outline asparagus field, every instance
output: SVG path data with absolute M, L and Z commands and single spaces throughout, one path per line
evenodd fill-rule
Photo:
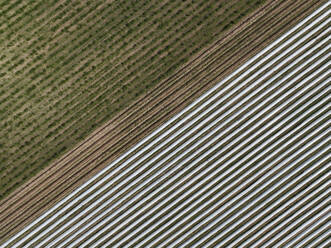
M 138 98 L 151 89 L 156 87 L 208 44 L 213 43 L 219 35 L 225 32 L 262 4 L 265 0 L 205 1 L 181 1 L 177 0 L 161 1 L 152 0 L 136 1 L 121 1 L 35 0 L 31 1 L 15 0 L 1 0 L 0 5 L 0 183 L 0 199 L 4 198 L 12 191 L 70 149 L 103 123 L 122 111 Z
M 329 151 L 330 83 L 330 3 L 325 3 L 294 27 L 259 52 L 172 118 L 114 161 L 101 171 L 5 242 L 0 247 L 302 247 L 328 247 L 328 211 L 330 187 L 329 179 L 330 163 Z M 3 225 L 8 233 L 15 227 L 13 220 L 4 218 Z
M 0 229 L 0 242 L 24 227 L 75 189 L 125 152 L 131 147 L 181 110 L 204 92 L 217 83 L 227 75 L 265 47 L 271 42 L 323 4 L 324 1 L 293 1 L 271 0 L 256 11 L 250 14 L 228 31 L 225 31 L 215 43 L 203 50 L 174 74 L 137 101 L 131 106 L 91 134 L 87 139 L 47 168 L 24 184 L 0 203 L 0 221 L 5 228 Z

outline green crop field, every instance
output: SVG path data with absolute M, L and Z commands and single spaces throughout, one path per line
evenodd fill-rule
M 266 0 L 238 0 L 234 1 L 216 0 L 201 1 L 193 0 L 173 0 L 113 1 L 109 0 L 95 1 L 63 0 L 59 1 L 47 0 L 0 0 L 0 200 L 24 182 L 51 163 L 56 158 L 70 149 L 93 130 L 122 110 L 143 94 L 160 83 L 206 46 L 214 41 L 225 31 L 262 4 Z

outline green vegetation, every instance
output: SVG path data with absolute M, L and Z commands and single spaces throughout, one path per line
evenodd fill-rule
M 0 200 L 59 156 L 70 149 L 93 130 L 122 110 L 144 93 L 170 75 L 204 47 L 214 41 L 223 32 L 262 4 L 264 0 L 209 1 L 193 0 L 181 1 L 177 0 L 159 1 L 154 0 L 134 1 L 89 1 L 67 0 L 56 1 L 36 0 L 27 1 L 19 0 L 1 0 L 0 6 Z

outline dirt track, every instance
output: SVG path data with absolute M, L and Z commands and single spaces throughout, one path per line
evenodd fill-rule
M 131 148 L 134 144 L 181 110 L 198 96 L 210 88 L 260 50 L 291 27 L 296 22 L 311 12 L 325 1 L 312 1 L 297 8 L 298 18 L 289 16 L 270 30 L 263 32 L 266 36 L 258 37 L 259 25 L 249 25 L 260 18 L 266 19 L 265 13 L 269 17 L 268 22 L 277 22 L 272 16 L 285 7 L 278 7 L 273 11 L 273 7 L 278 5 L 281 1 L 269 1 L 269 4 L 253 14 L 231 30 L 224 37 L 220 37 L 219 41 L 203 51 L 174 75 L 161 84 L 162 88 L 154 89 L 147 95 L 141 98 L 132 106 L 92 134 L 91 136 L 48 168 L 32 179 L 0 204 L 0 222 L 8 224 L 8 228 L 0 234 L 0 241 L 5 239 L 30 222 L 58 201 L 107 165 L 125 151 Z M 290 0 L 282 5 L 295 7 Z M 234 49 L 232 44 L 240 44 L 240 40 L 244 43 Z M 243 45 L 248 52 L 243 54 Z M 287 23 L 285 27 L 281 27 L 281 23 Z M 220 61 L 224 62 L 219 68 Z M 263 27 L 269 25 L 264 22 Z

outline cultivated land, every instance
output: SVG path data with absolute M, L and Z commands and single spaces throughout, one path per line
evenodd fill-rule
M 181 114 L 181 119 L 175 117 L 108 166 L 101 174 L 78 189 L 24 230 L 6 245 L 10 247 L 173 247 L 217 247 L 275 247 L 294 246 L 324 247 L 327 241 L 327 216 L 329 177 L 328 137 L 330 133 L 328 126 L 330 107 L 329 101 L 330 49 L 329 4 L 318 10 L 285 35 L 259 53 L 206 94 L 190 105 Z
M 0 200 L 5 197 L 16 188 L 71 148 L 102 124 L 113 117 L 128 106 L 140 96 L 158 85 L 167 84 L 163 80 L 218 37 L 262 4 L 265 0 L 243 0 L 227 1 L 211 0 L 205 1 L 191 0 L 183 1 L 177 0 L 161 1 L 155 0 L 133 1 L 123 1 L 37 0 L 33 1 L 17 0 L 1 0 L 0 5 L 0 173 Z
M 194 98 L 209 88 L 236 67 L 243 63 L 248 57 L 255 53 L 298 21 L 324 2 L 318 1 L 272 1 L 272 3 L 265 7 L 250 19 L 248 23 L 244 23 L 235 30 L 229 31 L 226 37 L 219 36 L 220 40 L 202 53 L 166 81 L 162 82 L 162 87 L 152 91 L 129 111 L 120 115 L 114 121 L 100 129 L 86 142 L 54 164 L 52 168 L 44 171 L 43 175 L 26 185 L 25 189 L 15 194 L 7 201 L 3 201 L 1 205 L 1 221 L 7 227 L 2 234 L 3 239 L 26 224 L 69 192 L 75 187 L 94 174 L 128 148 L 175 113 L 191 102 Z M 239 50 L 246 45 L 247 51 Z M 249 22 L 254 22 L 254 25 L 249 25 Z M 141 114 L 136 116 L 136 111 Z M 264 32 L 261 36 L 261 28 Z M 274 18 L 276 15 L 279 19 Z

